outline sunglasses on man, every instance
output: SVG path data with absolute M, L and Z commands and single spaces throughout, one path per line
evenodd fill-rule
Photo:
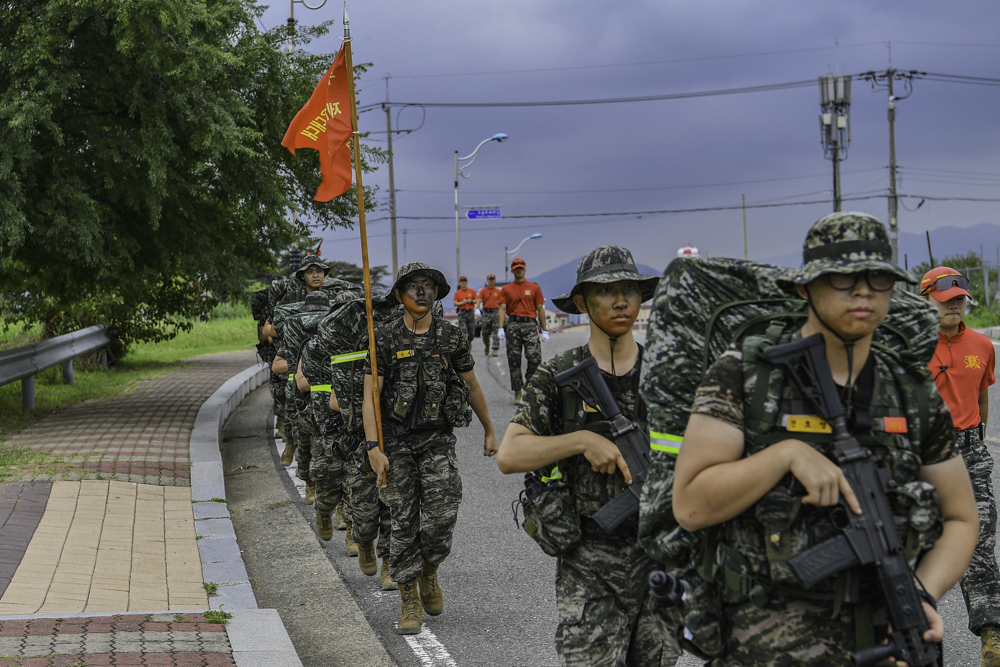
M 969 280 L 964 275 L 947 275 L 937 279 L 930 284 L 923 287 L 921 293 L 923 295 L 927 294 L 933 288 L 939 291 L 944 291 L 953 287 L 958 287 L 967 291 L 970 286 Z

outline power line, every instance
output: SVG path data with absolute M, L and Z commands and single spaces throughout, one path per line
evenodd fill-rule
M 358 107 L 359 113 L 386 106 L 417 106 L 439 108 L 477 108 L 563 106 L 604 104 L 679 99 L 774 91 L 816 86 L 816 79 L 809 80 L 705 91 L 656 95 L 615 98 L 604 98 L 577 100 L 509 102 L 465 102 L 451 103 L 429 102 L 382 102 Z
M 392 76 L 393 79 L 419 78 L 431 78 L 528 73 L 612 68 L 693 62 L 766 56 L 832 50 L 840 48 L 855 48 L 873 46 L 883 46 L 885 42 L 870 42 L 857 44 L 760 52 L 715 56 L 698 57 L 597 65 L 586 65 L 508 70 L 500 70 L 472 72 Z
M 463 191 L 470 194 L 576 194 L 599 193 L 630 192 L 686 189 L 718 187 L 775 182 L 815 178 L 827 178 L 828 174 L 820 174 L 729 182 L 671 186 L 660 186 L 637 188 L 592 189 L 549 191 L 475 191 L 469 190 Z M 451 194 L 452 190 L 408 190 L 397 189 L 397 192 L 418 193 Z M 875 168 L 863 169 L 848 171 L 843 173 L 859 173 L 885 169 L 884 166 Z

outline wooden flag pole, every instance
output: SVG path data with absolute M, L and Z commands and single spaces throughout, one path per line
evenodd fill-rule
M 344 10 L 344 44 L 347 73 L 350 83 L 350 102 L 353 143 L 353 155 L 355 170 L 363 269 L 364 286 L 373 390 L 373 402 L 379 450 L 384 453 L 384 445 L 380 405 L 380 396 L 374 326 L 372 292 L 368 251 L 362 176 L 362 171 L 357 109 L 349 21 L 345 1 Z M 379 486 L 384 486 L 386 482 L 384 474 L 379 478 Z

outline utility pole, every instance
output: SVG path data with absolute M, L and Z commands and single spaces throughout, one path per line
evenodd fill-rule
M 819 117 L 821 133 L 821 144 L 824 149 L 824 157 L 833 161 L 833 176 L 834 212 L 841 211 L 840 161 L 847 158 L 847 151 L 850 140 L 849 110 L 851 99 L 851 76 L 845 76 L 841 70 L 836 76 L 831 72 L 819 78 L 821 113 Z
M 392 269 L 392 276 L 395 276 L 398 270 L 398 262 L 396 206 L 394 179 L 392 139 L 391 112 L 391 107 L 387 104 L 383 105 L 386 114 L 387 126 L 388 148 L 389 157 L 388 161 L 389 175 L 389 202 L 391 229 Z M 387 78 L 387 103 L 388 101 L 388 76 Z
M 892 249 L 892 261 L 898 265 L 898 220 L 897 171 L 895 152 L 895 145 L 894 126 L 896 111 L 895 102 L 909 97 L 912 93 L 912 79 L 927 73 L 915 71 L 900 71 L 890 67 L 882 72 L 871 71 L 860 75 L 863 79 L 871 82 L 873 89 L 884 87 L 888 92 L 889 152 L 889 173 L 890 177 L 888 201 L 889 231 L 890 242 Z M 894 84 L 898 79 L 903 84 L 906 94 L 902 95 L 896 95 Z
M 744 261 L 748 260 L 748 247 L 747 236 L 746 217 L 745 198 L 745 194 L 741 194 L 742 210 L 743 236 L 743 246 Z

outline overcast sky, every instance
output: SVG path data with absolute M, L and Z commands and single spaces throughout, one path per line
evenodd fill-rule
M 531 276 L 578 257 L 597 245 L 616 243 L 630 247 L 638 261 L 662 269 L 680 246 L 692 243 L 713 256 L 743 256 L 740 210 L 582 218 L 516 219 L 515 215 L 625 212 L 739 206 L 741 193 L 749 204 L 832 200 L 832 165 L 820 146 L 818 85 L 803 88 L 712 97 L 597 105 L 514 108 L 429 108 L 420 131 L 394 138 L 400 263 L 405 259 L 426 261 L 453 277 L 456 270 L 453 190 L 455 150 L 464 156 L 497 131 L 511 135 L 507 143 L 487 143 L 460 186 L 461 205 L 502 205 L 503 221 L 462 221 L 462 272 L 475 279 L 503 271 L 503 250 L 536 231 L 544 235 L 521 248 Z M 830 70 L 854 74 L 888 67 L 964 76 L 1000 77 L 1000 3 L 880 0 L 827 3 L 784 0 L 739 2 L 550 0 L 466 1 L 371 0 L 349 4 L 355 62 L 374 63 L 361 85 L 360 106 L 386 100 L 386 74 L 393 102 L 483 102 L 572 100 L 696 92 L 815 79 Z M 1000 199 L 1000 87 L 914 80 L 912 96 L 897 103 L 896 148 L 901 194 Z M 887 92 L 855 79 L 851 111 L 852 143 L 842 170 L 842 196 L 885 195 L 888 185 Z M 796 251 L 813 221 L 833 210 L 830 203 L 747 210 L 750 259 L 763 259 Z M 1000 202 L 928 201 L 916 212 L 899 209 L 900 230 L 920 233 L 940 226 L 1000 222 Z M 384 166 L 364 183 L 379 186 L 379 209 L 368 215 L 372 264 L 391 264 L 388 212 L 388 167 Z M 296 4 L 296 19 L 312 24 L 336 16 L 339 26 L 312 50 L 333 52 L 340 46 L 342 3 L 333 0 L 316 12 Z M 325 232 L 324 255 L 361 263 L 357 231 Z M 386 114 L 380 109 L 360 115 L 361 130 L 383 131 L 371 138 L 384 147 Z M 887 221 L 885 197 L 845 203 L 843 209 L 867 211 Z M 422 110 L 408 107 L 392 119 L 395 127 L 414 128 L 422 123 Z M 287 4 L 272 4 L 262 22 L 269 28 L 287 20 Z M 406 220 L 404 216 L 442 216 L 442 220 Z M 903 205 L 914 209 L 920 199 L 902 199 Z

